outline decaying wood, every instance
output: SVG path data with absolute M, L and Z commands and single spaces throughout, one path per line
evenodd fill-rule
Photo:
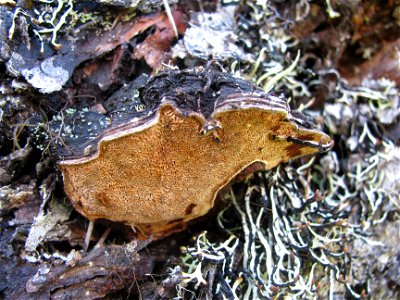
M 253 234 L 252 221 L 259 220 L 266 238 L 279 238 L 286 244 L 286 233 L 299 234 L 312 245 L 313 257 L 297 247 L 290 248 L 281 267 L 291 267 L 295 256 L 302 261 L 299 276 L 286 287 L 270 285 L 271 295 L 297 293 L 300 282 L 311 286 L 304 297 L 328 298 L 329 291 L 338 297 L 351 297 L 345 285 L 363 297 L 397 299 L 400 293 L 397 238 L 399 213 L 398 181 L 400 133 L 399 126 L 399 77 L 400 1 L 256 1 L 168 1 L 179 32 L 175 37 L 161 1 L 99 0 L 89 1 L 56 0 L 52 1 L 0 1 L 0 299 L 50 299 L 127 298 L 160 299 L 213 297 L 218 291 L 233 297 L 227 281 L 239 296 L 252 284 L 254 293 L 262 292 L 264 283 L 271 283 L 259 261 L 270 255 L 276 263 L 277 247 L 259 256 L 261 242 Z M 218 222 L 214 214 L 209 214 L 190 224 L 188 230 L 150 244 L 134 246 L 136 235 L 130 226 L 102 220 L 97 220 L 87 253 L 83 251 L 88 221 L 73 209 L 63 190 L 62 177 L 56 166 L 56 160 L 64 161 L 97 155 L 99 142 L 116 129 L 127 130 L 129 120 L 147 118 L 160 120 L 160 110 L 177 120 L 187 119 L 197 124 L 195 138 L 209 140 L 208 146 L 218 147 L 226 141 L 217 122 L 208 122 L 218 97 L 237 103 L 228 95 L 259 92 L 257 88 L 236 78 L 236 74 L 263 85 L 292 63 L 299 51 L 299 60 L 288 76 L 275 83 L 274 97 L 285 95 L 291 106 L 304 108 L 335 141 L 335 148 L 327 154 L 316 156 L 310 169 L 298 168 L 301 159 L 281 167 L 271 178 L 261 202 L 251 197 L 248 203 L 242 202 L 249 181 L 256 196 L 262 187 L 258 177 L 240 175 L 242 182 L 232 185 L 241 210 L 254 209 L 245 219 L 220 197 L 225 210 Z M 314 223 L 295 219 L 302 212 L 279 202 L 289 192 L 293 197 L 312 195 L 303 202 L 313 209 Z M 194 75 L 193 71 L 161 71 L 191 69 L 209 64 L 212 59 L 235 76 L 232 80 L 213 69 L 215 76 Z M 282 214 L 274 219 L 268 188 L 278 184 L 277 180 L 287 184 L 299 184 L 292 191 L 283 190 L 276 201 Z M 326 254 L 328 266 L 340 261 L 341 274 L 333 274 L 326 265 L 315 268 L 310 280 L 303 280 L 321 254 Z M 307 137 L 295 138 L 276 136 L 275 142 L 290 145 L 293 157 Z M 316 130 L 302 116 L 290 111 L 298 131 Z M 191 237 L 208 229 L 209 248 L 197 244 Z M 227 228 L 239 246 L 227 250 Z M 196 213 L 196 206 L 182 202 L 181 211 Z M 326 224 L 332 213 L 347 216 Z M 247 174 L 264 167 L 259 163 L 249 167 Z M 271 235 L 280 225 L 288 226 L 281 234 Z M 329 232 L 319 236 L 321 243 L 312 238 L 315 232 Z M 53 28 L 60 23 L 56 33 L 39 33 Z M 336 238 L 342 236 L 340 241 L 331 244 L 325 241 Z M 160 158 L 162 151 L 146 150 Z M 265 219 L 256 213 L 263 208 Z M 279 224 L 282 216 L 290 223 Z M 250 234 L 242 228 L 247 222 Z M 254 270 L 264 273 L 258 279 Z M 318 185 L 306 185 L 311 181 L 318 181 Z M 252 271 L 245 265 L 246 255 Z M 46 184 L 51 177 L 56 185 Z M 278 271 L 283 277 L 292 273 Z M 339 197 L 337 210 L 332 206 Z M 66 132 L 64 124 L 73 124 Z M 161 104 L 163 97 L 171 104 Z M 199 173 L 209 172 L 205 166 Z M 326 278 L 319 282 L 318 275 Z M 314 226 L 314 232 L 306 230 Z
M 144 253 L 140 254 L 136 252 L 130 243 L 124 246 L 111 245 L 93 249 L 83 257 L 80 253 L 75 251 L 71 252 L 69 261 L 65 264 L 60 265 L 49 262 L 43 263 L 39 266 L 29 265 L 24 266 L 30 272 L 24 276 L 20 276 L 20 280 L 13 283 L 14 287 L 7 294 L 7 299 L 64 299 L 68 298 L 81 299 L 91 299 L 103 297 L 111 292 L 119 290 L 128 287 L 133 289 L 138 288 L 130 283 L 142 280 L 144 276 L 152 271 L 152 259 Z M 15 266 L 1 263 L 0 267 L 9 269 L 8 276 L 14 279 L 16 274 Z

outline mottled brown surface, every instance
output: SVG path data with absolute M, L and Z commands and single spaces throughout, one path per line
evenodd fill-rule
M 210 116 L 223 127 L 207 135 L 199 134 L 206 121 L 200 114 L 182 115 L 171 102 L 160 104 L 159 112 L 144 124 L 138 127 L 135 123 L 105 135 L 99 144 L 98 154 L 88 158 L 64 161 L 60 164 L 64 177 L 65 191 L 79 212 L 92 220 L 103 218 L 122 222 L 139 227 L 141 231 L 147 234 L 165 230 L 164 225 L 170 225 L 177 221 L 186 221 L 206 214 L 212 207 L 217 193 L 223 187 L 237 174 L 252 163 L 260 161 L 269 169 L 289 159 L 318 152 L 318 144 L 326 148 L 330 141 L 328 136 L 318 131 L 300 129 L 293 123 L 284 120 L 289 115 L 285 110 L 260 109 L 253 107 L 232 110 L 222 106 Z M 286 141 L 288 137 L 302 141 L 297 143 Z M 271 130 L 279 123 L 279 130 Z M 287 151 L 294 147 L 297 151 Z M 303 143 L 312 142 L 313 146 Z M 268 98 L 263 100 L 268 104 Z

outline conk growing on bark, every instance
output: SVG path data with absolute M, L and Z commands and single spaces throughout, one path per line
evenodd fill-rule
M 63 175 L 66 193 L 77 210 L 92 221 L 102 218 L 125 223 L 139 228 L 141 233 L 161 237 L 185 227 L 186 222 L 206 214 L 213 206 L 217 193 L 245 168 L 257 162 L 266 170 L 291 159 L 328 150 L 332 143 L 329 136 L 318 130 L 299 113 L 291 113 L 286 100 L 271 94 L 267 94 L 251 83 L 234 77 L 226 73 L 209 69 L 193 71 L 169 71 L 152 78 L 139 92 L 144 109 L 135 117 L 104 131 L 98 139 L 93 153 L 87 156 L 62 159 L 59 164 Z

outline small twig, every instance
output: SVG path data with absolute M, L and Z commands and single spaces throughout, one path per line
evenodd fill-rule
M 174 32 L 176 38 L 178 38 L 178 31 L 176 26 L 175 21 L 172 14 L 168 1 L 169 0 L 163 0 L 163 2 L 165 9 L 166 12 L 169 20 Z
M 104 243 L 108 236 L 111 230 L 111 227 L 108 227 L 104 232 L 103 234 L 94 247 L 94 249 L 100 248 L 104 246 Z
M 84 242 L 84 249 L 83 247 L 84 252 L 87 252 L 89 245 L 90 241 L 94 226 L 94 221 L 90 221 L 89 224 L 86 234 Z

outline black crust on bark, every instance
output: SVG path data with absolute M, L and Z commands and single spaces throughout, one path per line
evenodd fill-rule
M 234 77 L 230 74 L 214 70 L 209 68 L 197 72 L 189 71 L 171 71 L 163 73 L 151 79 L 143 90 L 142 95 L 144 104 L 154 110 L 160 103 L 162 99 L 171 100 L 176 103 L 177 107 L 183 111 L 192 111 L 200 113 L 206 118 L 210 116 L 214 110 L 214 105 L 218 99 L 223 99 L 235 94 L 264 94 L 262 90 L 250 82 Z
M 124 91 L 128 97 L 123 98 L 119 92 L 111 101 L 106 101 L 104 106 L 109 109 L 106 115 L 99 113 L 78 111 L 71 114 L 63 114 L 62 120 L 58 118 L 49 122 L 46 143 L 50 143 L 50 153 L 57 161 L 91 155 L 97 151 L 97 143 L 109 130 L 115 130 L 134 119 L 143 123 L 154 115 L 162 101 L 172 101 L 183 114 L 194 112 L 201 114 L 207 119 L 214 110 L 216 104 L 223 102 L 223 99 L 246 95 L 255 95 L 255 97 L 268 97 L 263 91 L 252 83 L 235 77 L 225 72 L 210 67 L 206 69 L 178 71 L 165 71 L 149 80 L 144 84 L 142 79 L 139 84 L 133 83 L 131 91 Z M 133 96 L 136 90 L 138 97 Z
M 268 109 L 277 109 L 289 111 L 286 101 L 270 94 L 264 93 L 262 89 L 250 82 L 235 77 L 225 72 L 219 71 L 212 67 L 208 67 L 204 69 L 177 71 L 165 71 L 145 82 L 142 78 L 138 83 L 132 82 L 131 89 L 123 88 L 103 104 L 108 110 L 106 114 L 88 111 L 78 111 L 71 113 L 63 113 L 62 118 L 58 117 L 49 122 L 46 143 L 50 143 L 50 153 L 57 161 L 93 155 L 97 150 L 97 143 L 103 136 L 112 131 L 123 130 L 125 126 L 132 126 L 132 123 L 143 124 L 149 119 L 156 114 L 161 103 L 167 101 L 172 102 L 183 115 L 188 115 L 192 113 L 197 113 L 208 119 L 216 109 L 224 105 L 229 109 L 235 109 L 242 105 L 259 106 Z

